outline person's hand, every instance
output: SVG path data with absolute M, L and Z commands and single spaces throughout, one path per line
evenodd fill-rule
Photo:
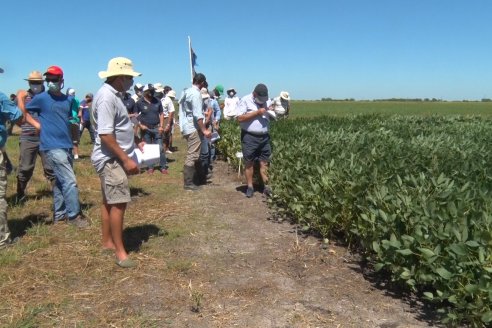
M 158 129 L 159 134 L 162 134 L 164 131 L 164 129 L 161 125 Z
M 259 108 L 258 111 L 257 109 L 258 115 L 262 115 L 266 113 L 267 109 L 262 107 L 263 108 Z
M 164 130 L 165 133 L 168 133 L 171 129 L 170 125 L 169 124 L 167 125 L 166 126 Z
M 20 89 L 22 90 L 18 90 L 17 94 L 17 98 L 21 99 L 25 99 L 26 98 L 28 94 L 26 90 Z
M 203 132 L 204 137 L 209 138 L 211 138 L 212 133 L 211 132 L 211 131 L 207 129 L 206 128 Z
M 140 129 L 143 131 L 147 130 L 149 128 L 147 126 L 143 124 L 139 124 Z
M 145 143 L 146 142 L 142 141 L 141 142 L 137 144 L 137 146 L 142 153 L 144 152 L 144 147 Z
M 137 174 L 139 173 L 139 169 L 138 165 L 135 161 L 128 157 L 126 161 L 123 162 L 123 168 L 127 174 L 132 175 Z

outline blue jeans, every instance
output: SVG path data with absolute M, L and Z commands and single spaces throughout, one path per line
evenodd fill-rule
M 53 187 L 54 209 L 54 220 L 57 221 L 63 219 L 67 215 L 69 220 L 76 218 L 80 213 L 79 192 L 73 168 L 73 163 L 71 149 L 53 149 L 44 152 L 48 163 L 52 168 L 55 174 L 55 183 Z
M 148 129 L 142 132 L 142 137 L 145 142 L 146 143 L 150 144 L 154 144 L 159 143 L 160 158 L 159 165 L 160 165 L 160 169 L 167 169 L 167 159 L 163 150 L 163 134 L 159 133 L 158 129 L 154 128 L 152 129 Z

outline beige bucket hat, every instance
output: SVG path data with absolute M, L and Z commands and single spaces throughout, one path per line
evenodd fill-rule
M 141 75 L 141 73 L 135 72 L 133 69 L 133 64 L 131 60 L 127 58 L 123 57 L 117 57 L 112 59 L 108 62 L 108 66 L 107 71 L 100 71 L 98 74 L 100 78 L 106 78 L 114 76 L 124 75 L 136 77 Z
M 26 80 L 27 81 L 44 81 L 42 73 L 38 71 L 33 71 L 31 72 L 30 72 Z
M 286 91 L 281 91 L 280 93 L 280 97 L 285 100 L 289 101 L 290 99 L 289 93 Z

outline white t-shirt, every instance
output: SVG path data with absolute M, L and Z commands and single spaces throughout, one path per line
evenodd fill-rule
M 232 97 L 229 97 L 225 98 L 224 103 L 224 110 L 223 108 L 224 113 L 224 117 L 229 118 L 237 116 L 237 107 L 239 100 L 240 99 L 236 96 Z
M 169 113 L 174 113 L 175 111 L 173 101 L 170 97 L 166 96 L 161 101 L 163 109 L 163 114 L 165 118 L 169 117 Z

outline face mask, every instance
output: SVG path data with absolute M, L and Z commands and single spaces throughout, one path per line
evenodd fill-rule
M 229 95 L 230 97 L 234 97 L 234 92 L 230 92 Z
M 48 87 L 49 91 L 55 92 L 59 92 L 61 89 L 61 82 L 48 82 Z
M 257 105 L 261 105 L 260 106 L 264 104 L 264 102 L 262 102 L 257 98 L 255 96 L 254 101 Z
M 30 90 L 31 90 L 33 94 L 37 94 L 43 91 L 43 86 L 40 84 L 29 84 L 30 88 Z

